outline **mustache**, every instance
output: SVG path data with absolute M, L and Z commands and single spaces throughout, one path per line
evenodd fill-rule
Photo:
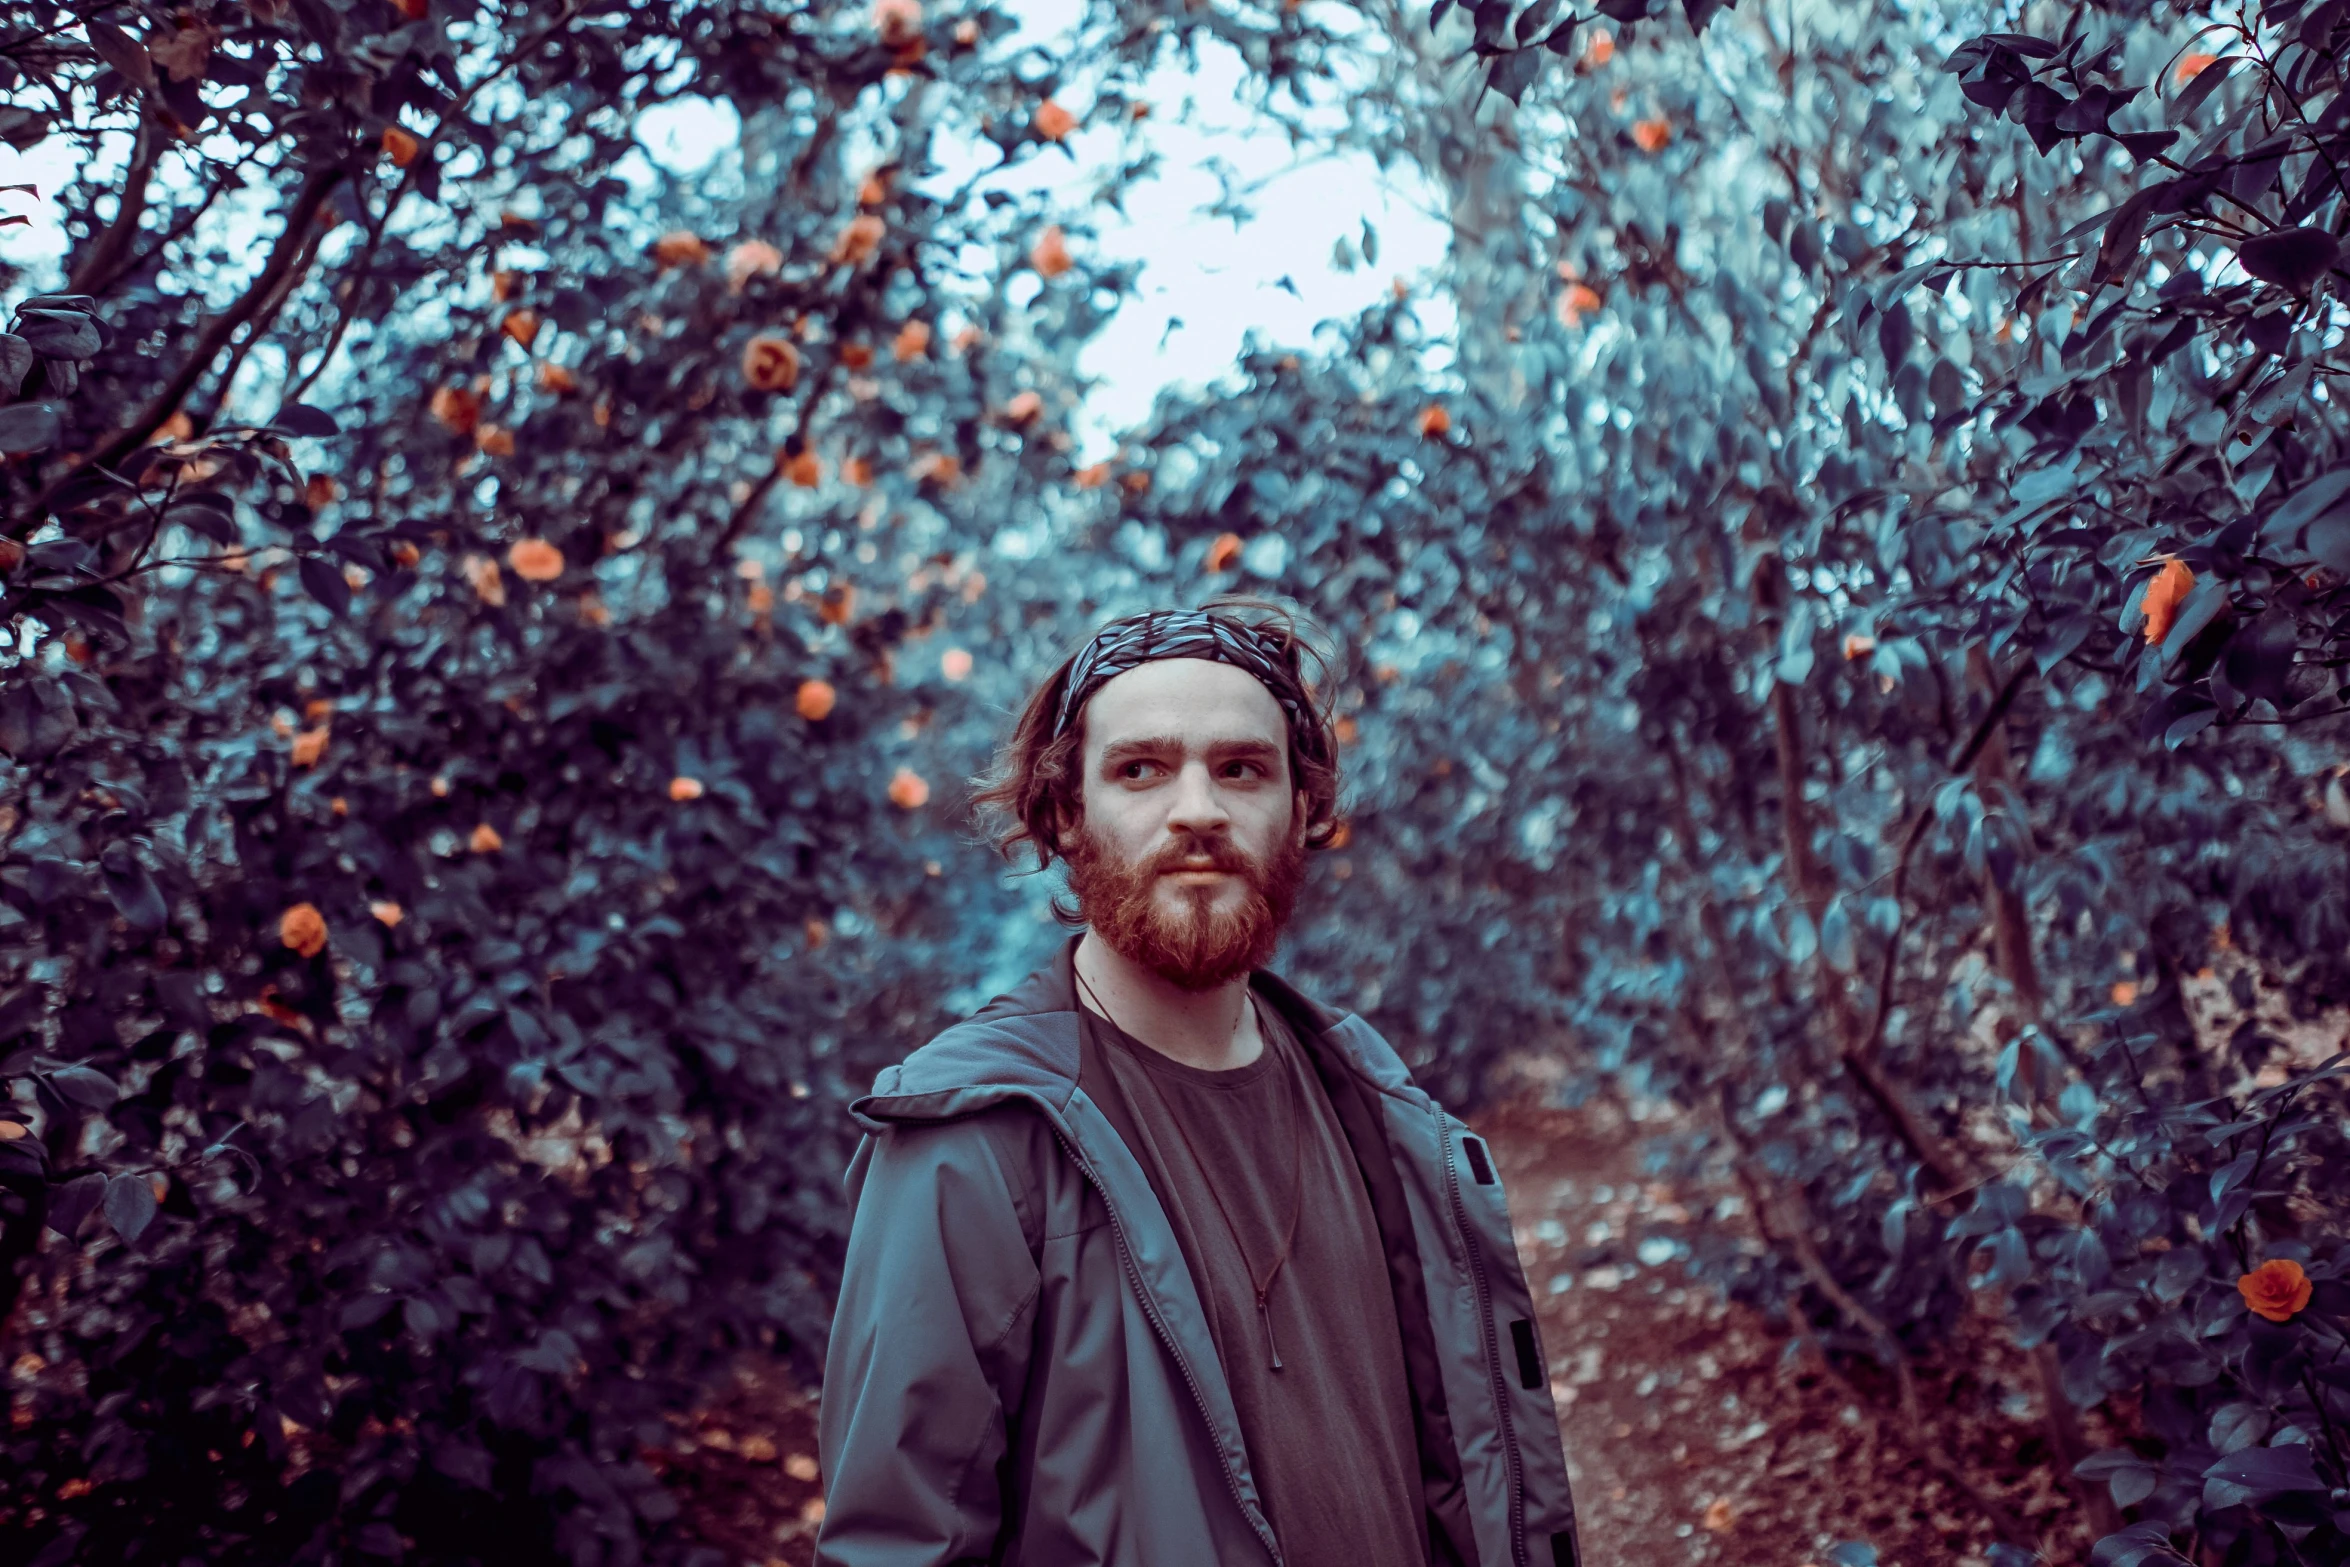
M 1212 870 L 1248 876 L 1257 871 L 1257 861 L 1227 838 L 1196 838 L 1169 844 L 1155 853 L 1141 871 L 1151 877 L 1188 871 Z

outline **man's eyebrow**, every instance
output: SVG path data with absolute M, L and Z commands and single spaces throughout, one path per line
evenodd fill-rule
M 1105 745 L 1101 760 L 1103 765 L 1110 766 L 1136 756 L 1186 752 L 1190 748 L 1182 738 L 1173 736 L 1123 738 Z M 1251 757 L 1271 757 L 1280 755 L 1283 749 L 1276 743 L 1258 738 L 1241 737 L 1207 742 L 1203 750 L 1212 755 Z

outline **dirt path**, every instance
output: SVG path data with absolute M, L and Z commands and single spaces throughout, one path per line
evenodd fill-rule
M 1604 1105 L 1580 1111 L 1518 1110 L 1481 1118 L 1509 1187 L 1522 1260 L 1536 1296 L 1574 1483 L 1586 1567 L 1662 1567 L 1714 1563 L 1753 1567 L 1825 1567 L 1830 1547 L 1849 1540 L 1875 1545 L 1884 1567 L 1993 1567 L 1992 1534 L 1914 1455 L 1883 1418 L 1890 1410 L 1865 1399 L 1757 1313 L 1686 1282 L 1681 1261 L 1702 1217 L 1711 1236 L 1741 1243 L 1735 1185 L 1676 1192 L 1639 1175 L 1640 1129 Z M 696 1534 L 741 1567 L 799 1567 L 810 1560 L 819 1503 L 811 1404 L 771 1371 L 746 1371 L 739 1390 L 681 1427 L 679 1449 L 662 1465 Z M 1922 1378 L 1941 1448 L 2010 1507 L 2047 1532 L 2052 1562 L 2086 1561 L 2085 1538 L 2065 1527 L 2066 1504 L 2047 1465 L 2024 1369 L 1988 1353 L 1963 1377 Z

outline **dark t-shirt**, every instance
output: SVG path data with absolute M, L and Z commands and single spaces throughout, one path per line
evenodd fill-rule
M 1267 1046 L 1256 1062 L 1230 1071 L 1206 1071 L 1175 1062 L 1091 1013 L 1081 1082 L 1139 1159 L 1170 1219 L 1206 1309 L 1262 1500 L 1289 1567 L 1425 1567 L 1423 1505 L 1409 1388 L 1380 1235 L 1353 1153 L 1302 1049 L 1272 1009 L 1259 1001 L 1256 1014 Z M 1282 1369 L 1274 1370 L 1254 1286 L 1279 1256 L 1302 1178 L 1294 1245 L 1270 1289 L 1268 1308 Z

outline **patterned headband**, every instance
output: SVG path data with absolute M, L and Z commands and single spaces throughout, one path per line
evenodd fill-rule
M 1091 697 L 1112 678 L 1147 663 L 1174 658 L 1194 658 L 1226 663 L 1247 672 L 1265 686 L 1285 713 L 1293 745 L 1306 758 L 1322 757 L 1322 733 L 1284 640 L 1276 634 L 1212 612 L 1164 610 L 1112 622 L 1090 640 L 1071 665 L 1055 720 L 1054 737 L 1067 733 Z

